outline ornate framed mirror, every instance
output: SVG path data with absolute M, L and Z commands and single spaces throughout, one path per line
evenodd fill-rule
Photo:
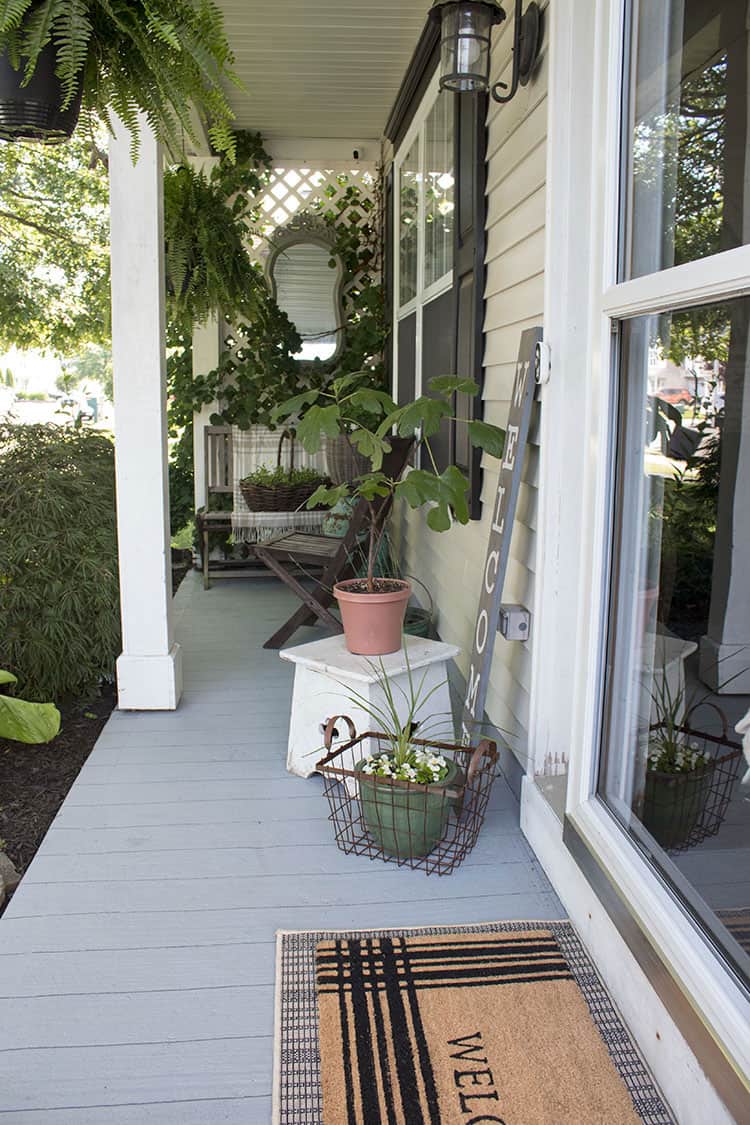
M 315 217 L 302 215 L 293 219 L 274 235 L 266 267 L 267 276 L 276 302 L 293 323 L 302 339 L 302 350 L 294 357 L 302 363 L 317 361 L 329 363 L 338 357 L 344 345 L 344 316 L 342 298 L 343 264 L 333 253 L 334 233 L 325 222 Z

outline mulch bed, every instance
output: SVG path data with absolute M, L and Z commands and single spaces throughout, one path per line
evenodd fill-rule
M 0 739 L 0 841 L 4 841 L 2 847 L 21 875 L 27 868 L 70 788 L 92 749 L 115 704 L 115 687 L 109 686 L 96 699 L 76 702 L 61 709 L 62 723 L 60 734 L 48 744 L 31 746 Z

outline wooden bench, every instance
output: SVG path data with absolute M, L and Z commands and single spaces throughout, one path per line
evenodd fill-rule
M 212 572 L 210 568 L 210 533 L 218 531 L 229 533 L 232 529 L 231 510 L 213 510 L 211 504 L 212 498 L 221 495 L 233 495 L 233 461 L 232 430 L 231 426 L 209 426 L 204 427 L 204 447 L 206 494 L 207 498 L 206 510 L 196 514 L 196 525 L 201 545 L 201 557 L 204 589 L 209 589 Z

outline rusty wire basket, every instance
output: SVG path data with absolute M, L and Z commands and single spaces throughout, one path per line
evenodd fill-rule
M 671 853 L 684 852 L 719 832 L 736 784 L 742 753 L 741 744 L 728 738 L 726 718 L 719 709 L 711 705 L 721 716 L 723 731 L 720 737 L 703 732 L 686 725 L 677 728 L 688 744 L 700 750 L 706 759 L 705 763 L 690 771 L 673 773 L 647 769 L 642 817 L 643 824 L 662 848 Z M 650 730 L 658 732 L 664 724 L 654 724 Z
M 357 766 L 363 758 L 387 750 L 388 740 L 382 733 L 368 732 L 358 735 L 351 719 L 346 716 L 336 716 L 328 720 L 325 733 L 326 756 L 317 763 L 316 769 L 322 775 L 337 845 L 343 852 L 367 856 L 442 875 L 449 874 L 462 863 L 474 846 L 483 823 L 495 775 L 498 756 L 495 743 L 484 740 L 475 748 L 414 738 L 413 746 L 434 750 L 446 758 L 449 768 L 448 776 L 438 784 L 422 784 L 364 774 Z M 350 740 L 332 749 L 337 723 L 348 724 Z

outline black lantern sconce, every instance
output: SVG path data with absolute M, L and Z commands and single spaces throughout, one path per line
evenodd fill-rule
M 461 92 L 486 92 L 489 88 L 491 29 L 507 17 L 498 0 L 434 0 L 429 17 L 441 24 L 441 37 L 440 88 Z M 538 55 L 540 43 L 540 12 L 537 3 L 531 2 L 522 13 L 522 0 L 515 0 L 515 16 L 512 77 L 510 87 L 501 81 L 491 88 L 492 97 L 501 104 L 510 101 L 520 85 L 527 85 Z

